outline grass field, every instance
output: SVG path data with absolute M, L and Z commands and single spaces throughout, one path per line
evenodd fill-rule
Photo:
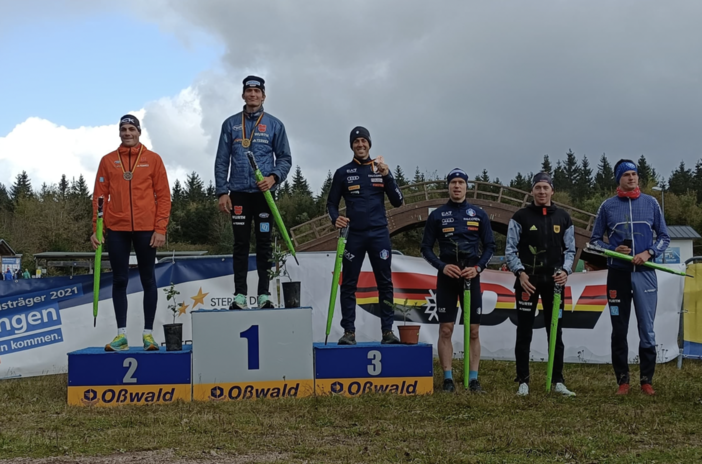
M 636 387 L 626 398 L 613 396 L 616 387 L 610 365 L 566 365 L 567 386 L 578 393 L 576 399 L 544 394 L 545 363 L 532 364 L 532 395 L 527 398 L 515 397 L 514 364 L 509 362 L 482 362 L 480 379 L 489 394 L 478 396 L 464 392 L 417 397 L 401 397 L 377 393 L 354 399 L 335 397 L 249 401 L 234 403 L 183 403 L 161 406 L 130 406 L 112 409 L 67 407 L 66 402 L 66 376 L 49 376 L 0 382 L 0 458 L 38 458 L 53 456 L 112 456 L 108 462 L 134 462 L 141 452 L 152 451 L 143 462 L 441 462 L 517 463 L 522 462 L 676 462 L 685 463 L 702 462 L 702 364 L 687 360 L 681 372 L 672 363 L 658 367 L 654 383 L 658 396 L 645 398 Z M 435 377 L 435 388 L 440 389 L 440 377 Z M 632 378 L 638 378 L 638 369 L 634 366 Z M 49 462 L 77 462 L 60 459 Z M 25 459 L 16 462 L 37 462 Z

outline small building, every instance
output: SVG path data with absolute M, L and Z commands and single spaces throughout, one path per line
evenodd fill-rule
M 691 226 L 685 225 L 673 225 L 668 227 L 670 239 L 670 243 L 667 249 L 663 255 L 656 257 L 655 262 L 662 264 L 684 264 L 686 260 L 690 259 L 694 256 L 693 247 L 693 241 L 702 238 Z

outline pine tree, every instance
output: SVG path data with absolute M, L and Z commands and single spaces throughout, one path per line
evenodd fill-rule
M 531 180 L 533 176 L 532 172 L 525 176 L 518 172 L 514 179 L 510 180 L 510 187 L 525 191 L 526 192 L 531 192 Z
M 184 193 L 186 201 L 198 203 L 206 198 L 206 194 L 204 188 L 204 184 L 197 172 L 193 171 L 187 177 L 184 188 Z
M 544 172 L 550 175 L 551 176 L 553 175 L 553 171 L 552 166 L 549 159 L 549 155 L 544 155 L 544 156 L 540 172 Z
M 685 195 L 688 190 L 694 189 L 694 178 L 691 169 L 686 169 L 684 161 L 681 161 L 679 167 L 671 175 L 668 182 L 669 186 L 668 190 L 673 193 L 679 196 Z
M 600 159 L 594 181 L 595 187 L 600 193 L 605 193 L 614 189 L 615 185 L 615 179 L 613 169 L 604 152 Z
M 179 180 L 177 179 L 176 178 L 172 191 L 172 203 L 174 204 L 180 202 L 184 199 L 184 192 L 181 184 Z
M 402 169 L 400 165 L 397 165 L 394 175 L 397 185 L 400 187 L 408 184 L 408 182 Z
M 32 187 L 31 186 L 31 182 L 26 171 L 24 171 L 16 176 L 15 182 L 12 186 L 10 192 L 10 196 L 14 203 L 17 204 L 20 198 L 31 198 L 33 195 Z
M 83 199 L 90 198 L 90 192 L 88 188 L 87 183 L 84 178 L 82 174 L 80 174 L 78 180 L 73 179 L 70 187 L 69 194 L 71 197 L 75 197 Z
M 307 181 L 303 175 L 299 164 L 296 168 L 293 178 L 291 190 L 293 195 L 303 195 L 301 196 L 312 198 L 312 192 Z
M 317 214 L 322 215 L 326 210 L 326 204 L 333 180 L 331 172 L 332 171 L 328 171 L 327 176 L 324 181 L 319 195 L 316 200 L 317 208 Z
M 584 156 L 581 164 L 579 170 L 576 183 L 573 192 L 574 193 L 573 197 L 576 203 L 580 203 L 585 200 L 590 196 L 593 185 L 592 172 L 587 156 Z
M 697 200 L 698 203 L 702 203 L 702 159 L 696 163 L 694 173 L 693 175 L 694 179 L 694 188 L 696 192 Z
M 417 165 L 414 176 L 413 183 L 418 183 L 425 182 L 426 179 L 425 178 L 424 174 L 420 172 L 419 168 Z
M 58 185 L 58 192 L 61 198 L 65 199 L 69 192 L 69 183 L 65 174 L 63 174 L 60 181 Z
M 210 180 L 206 192 L 206 197 L 209 199 L 215 199 L 216 197 L 216 189 L 212 181 L 213 180 Z
M 566 160 L 563 164 L 563 171 L 565 176 L 566 184 L 565 189 L 563 189 L 567 192 L 571 192 L 573 188 L 578 182 L 578 178 L 580 174 L 580 166 L 574 153 L 569 149 L 566 155 Z
M 570 186 L 568 184 L 568 179 L 565 173 L 564 167 L 559 159 L 553 172 L 553 176 L 552 177 L 554 185 L 554 189 L 557 191 L 568 191 Z
M 655 172 L 652 167 L 648 164 L 644 155 L 642 154 L 639 159 L 637 165 L 640 186 L 644 187 L 650 184 L 652 184 L 656 181 Z
M 10 210 L 11 208 L 11 199 L 4 184 L 0 183 L 0 211 L 5 210 Z

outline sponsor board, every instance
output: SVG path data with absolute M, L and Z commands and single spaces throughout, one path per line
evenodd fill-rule
M 315 382 L 315 393 L 318 395 L 328 395 L 332 394 L 350 397 L 356 397 L 363 394 L 374 393 L 391 393 L 401 395 L 414 395 L 429 394 L 433 393 L 433 377 L 418 377 L 412 378 L 408 377 L 388 378 L 351 378 L 329 379 L 317 379 Z
M 311 378 L 304 380 L 274 381 L 231 383 L 197 384 L 193 385 L 193 400 L 198 401 L 232 401 L 264 398 L 305 397 L 314 395 L 314 382 Z
M 179 385 L 135 385 L 113 386 L 86 386 L 68 387 L 68 404 L 75 406 L 96 406 L 111 407 L 125 405 L 139 405 L 172 403 L 178 400 L 191 402 L 191 384 L 181 384 Z

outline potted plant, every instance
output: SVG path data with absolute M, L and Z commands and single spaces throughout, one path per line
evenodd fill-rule
M 273 246 L 271 262 L 275 264 L 275 268 L 268 269 L 268 276 L 270 281 L 276 279 L 276 290 L 278 298 L 279 307 L 292 308 L 300 307 L 301 303 L 300 294 L 301 296 L 301 282 L 297 281 L 293 281 L 287 270 L 286 265 L 287 260 L 290 254 L 287 250 L 283 251 L 277 243 Z M 282 287 L 284 305 L 280 305 L 280 293 L 279 282 Z M 280 283 L 280 277 L 286 276 L 289 281 Z
M 413 310 L 416 305 L 408 305 L 408 299 L 405 299 L 402 305 L 385 300 L 386 304 L 390 305 L 393 309 L 393 311 L 400 311 L 403 315 L 403 325 L 398 327 L 400 341 L 404 344 L 408 344 L 410 345 L 417 344 L 419 339 L 419 333 L 421 326 L 416 324 L 407 325 L 407 315 Z
M 182 350 L 182 323 L 176 323 L 175 320 L 181 312 L 176 298 L 180 293 L 175 287 L 174 283 L 171 282 L 170 287 L 164 289 L 168 303 L 167 307 L 173 314 L 173 324 L 163 324 L 164 332 L 166 343 L 166 351 L 178 351 Z

